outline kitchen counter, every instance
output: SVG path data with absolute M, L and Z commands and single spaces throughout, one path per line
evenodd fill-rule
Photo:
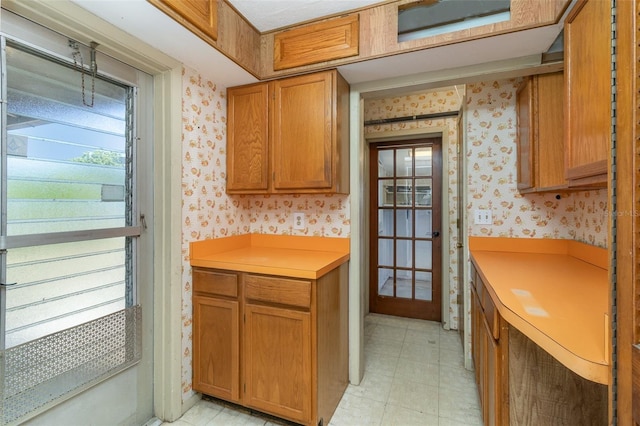
M 297 278 L 317 279 L 349 260 L 349 238 L 291 236 L 283 235 L 247 234 L 243 235 L 194 242 L 190 243 L 190 260 L 191 266 L 264 274 L 285 276 Z
M 538 240 L 499 238 L 471 237 L 469 246 L 472 260 L 500 314 L 504 319 L 565 366 L 582 377 L 601 384 L 609 384 L 609 277 L 607 269 L 608 259 L 607 250 L 569 240 Z

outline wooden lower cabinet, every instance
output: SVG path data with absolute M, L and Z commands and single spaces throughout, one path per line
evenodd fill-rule
M 607 386 L 592 382 L 579 376 L 564 366 L 521 332 L 506 322 L 499 314 L 489 294 L 488 286 L 472 265 L 471 306 L 472 354 L 484 426 L 504 425 L 607 425 Z
M 238 301 L 221 300 L 209 297 L 194 296 L 193 301 L 194 310 L 193 389 L 203 393 L 234 402 L 240 402 L 239 381 L 239 324 Z
M 507 355 L 508 335 L 503 331 L 508 330 L 508 326 L 497 312 L 495 307 L 490 300 L 487 291 L 478 274 L 473 271 L 472 298 L 472 353 L 484 426 L 495 425 L 509 425 L 508 396 L 508 360 Z
M 193 273 L 194 294 L 193 299 L 193 389 L 200 392 L 236 403 L 240 401 L 240 370 L 239 366 L 240 330 L 240 322 L 238 292 L 238 275 L 234 273 L 207 270 L 194 268 Z
M 311 419 L 311 379 L 312 375 L 311 360 L 311 328 L 310 313 L 280 308 L 247 304 L 245 308 L 245 337 L 244 366 L 246 402 L 248 406 L 303 423 L 309 423 Z
M 228 271 L 215 271 L 194 267 L 194 331 L 193 386 L 194 390 L 292 421 L 306 425 L 328 424 L 348 384 L 348 267 L 346 263 L 315 280 Z M 237 293 L 232 290 L 233 280 L 228 277 L 237 277 Z M 227 294 L 223 296 L 214 292 Z

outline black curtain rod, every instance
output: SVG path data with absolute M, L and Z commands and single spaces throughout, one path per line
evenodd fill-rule
M 448 117 L 454 117 L 459 115 L 459 111 L 451 111 L 447 112 L 443 112 L 410 116 L 389 118 L 385 119 L 381 119 L 365 121 L 364 124 L 365 126 L 372 125 L 393 123 L 405 121 L 410 121 L 430 119 Z

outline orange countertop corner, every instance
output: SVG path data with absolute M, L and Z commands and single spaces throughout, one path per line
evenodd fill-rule
M 502 317 L 568 368 L 584 378 L 603 384 L 609 384 L 609 282 L 607 249 L 569 240 L 469 237 L 471 260 Z
M 255 234 L 242 235 L 199 241 L 190 243 L 190 262 L 192 266 L 285 276 L 316 279 L 349 260 L 350 242 L 349 238 Z

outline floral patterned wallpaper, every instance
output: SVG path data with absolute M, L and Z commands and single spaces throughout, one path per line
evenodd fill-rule
M 468 221 L 469 236 L 483 236 L 533 238 L 550 238 L 571 239 L 602 247 L 607 247 L 607 191 L 599 190 L 561 194 L 559 201 L 554 193 L 521 195 L 517 190 L 516 151 L 516 130 L 517 121 L 515 107 L 516 91 L 520 80 L 477 82 L 467 86 L 466 109 L 465 113 L 468 169 L 468 192 L 467 215 L 472 218 L 474 209 L 488 209 L 492 211 L 493 222 L 491 226 L 476 225 Z

